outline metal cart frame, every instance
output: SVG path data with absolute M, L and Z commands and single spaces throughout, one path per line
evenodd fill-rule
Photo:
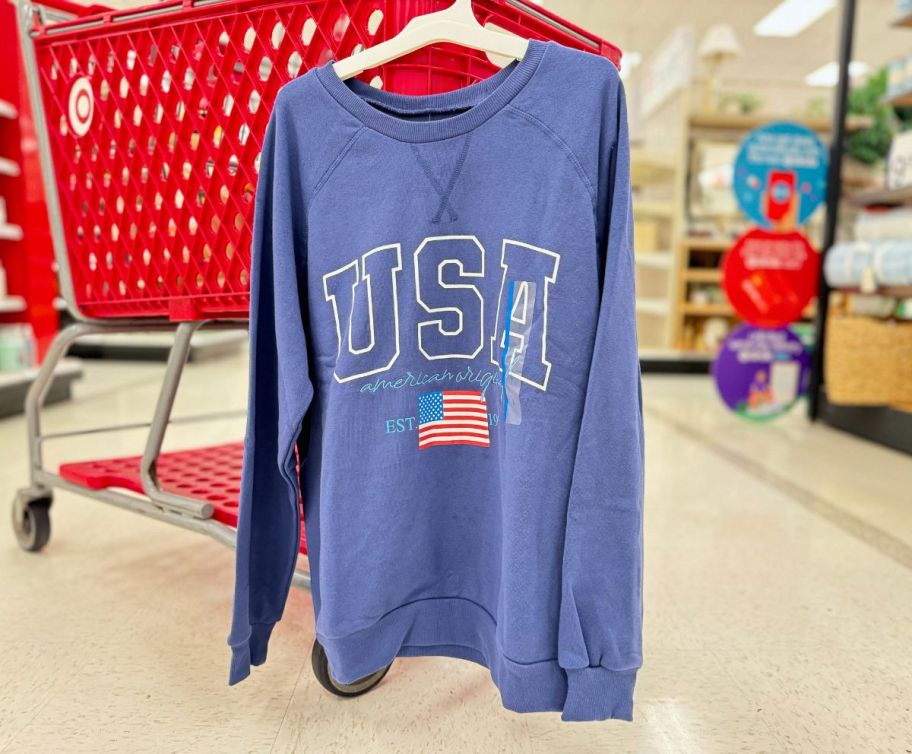
M 248 323 L 242 320 L 205 320 L 178 322 L 137 319 L 108 320 L 86 318 L 80 311 L 75 298 L 49 136 L 32 34 L 36 13 L 41 24 L 71 16 L 80 7 L 63 0 L 45 0 L 38 6 L 25 0 L 16 0 L 20 44 L 39 149 L 50 226 L 62 297 L 76 320 L 57 334 L 27 393 L 25 404 L 30 475 L 30 485 L 17 490 L 13 504 L 13 522 L 19 542 L 27 550 L 40 551 L 50 537 L 49 510 L 55 489 L 65 490 L 192 531 L 204 534 L 233 549 L 236 545 L 237 529 L 212 518 L 213 505 L 164 490 L 159 480 L 158 466 L 168 425 L 228 417 L 227 412 L 176 418 L 172 416 L 173 406 L 190 352 L 193 335 L 202 328 L 228 330 L 247 329 Z M 75 342 L 87 336 L 139 332 L 174 332 L 174 341 L 170 348 L 163 380 L 150 422 L 101 426 L 51 433 L 42 432 L 42 410 L 57 367 Z M 91 489 L 68 480 L 44 466 L 43 446 L 46 441 L 61 437 L 142 428 L 148 428 L 139 470 L 144 495 L 113 489 Z M 291 583 L 300 588 L 310 589 L 310 576 L 305 566 L 298 565 Z

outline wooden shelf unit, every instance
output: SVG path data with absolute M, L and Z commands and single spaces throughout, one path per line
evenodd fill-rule
M 685 269 L 684 274 L 685 279 L 689 282 L 710 283 L 721 284 L 722 278 L 722 273 L 721 269 L 715 268 L 692 268 Z
M 699 303 L 690 300 L 690 288 L 694 285 L 706 285 L 721 286 L 722 280 L 721 262 L 723 254 L 734 244 L 734 238 L 686 236 L 680 244 L 677 297 L 675 309 L 675 347 L 684 351 L 692 350 L 696 353 L 706 354 L 706 350 L 693 341 L 692 332 L 702 327 L 705 320 L 710 317 L 723 317 L 734 323 L 736 319 L 735 312 L 727 301 Z
M 726 302 L 704 303 L 686 302 L 681 305 L 681 310 L 685 315 L 699 317 L 710 317 L 715 316 L 734 317 L 735 313 L 731 305 Z
M 671 220 L 675 212 L 675 207 L 671 201 L 647 199 L 640 199 L 634 198 L 633 202 L 634 214 L 643 217 L 647 217 Z
M 646 118 L 631 148 L 631 181 L 633 189 L 633 209 L 635 225 L 635 261 L 637 281 L 637 320 L 641 351 L 667 352 L 671 349 L 674 329 L 679 247 L 685 229 L 687 117 L 690 110 L 689 86 L 671 94 Z
M 764 125 L 781 120 L 798 123 L 821 135 L 826 135 L 830 132 L 832 125 L 830 118 L 796 118 L 788 116 L 748 115 L 721 113 L 708 113 L 698 112 L 691 115 L 689 122 L 691 134 L 710 133 L 715 140 L 740 140 L 747 132 Z M 849 131 L 859 130 L 872 124 L 872 118 L 868 116 L 850 116 L 847 120 L 847 127 Z
M 669 251 L 651 251 L 647 252 L 635 253 L 635 264 L 641 267 L 653 269 L 669 269 L 673 263 L 674 255 Z
M 835 405 L 828 400 L 824 364 L 828 357 L 828 338 L 824 328 L 832 305 L 831 296 L 825 295 L 818 301 L 817 324 L 824 332 L 815 349 L 808 391 L 809 417 L 813 420 L 820 419 L 833 427 L 905 453 L 912 455 L 912 413 L 907 406 Z M 845 199 L 856 206 L 871 207 L 887 207 L 912 206 L 912 187 L 897 189 L 885 189 L 857 192 L 847 196 L 840 191 L 829 193 L 827 204 L 828 219 L 836 217 L 840 200 Z M 849 3 L 840 28 L 839 75 L 842 85 L 849 77 L 849 69 L 855 29 L 855 3 Z M 837 129 L 840 121 L 848 127 L 846 86 L 837 86 Z M 841 139 L 831 153 L 831 168 L 839 171 L 845 158 Z M 912 293 L 912 286 L 878 288 L 877 293 L 904 297 Z M 893 105 L 912 105 L 912 88 L 887 99 Z M 912 28 L 912 12 L 907 12 L 892 21 L 891 26 Z M 829 246 L 836 238 L 835 219 L 827 225 L 824 246 Z M 863 356 L 855 356 L 856 368 L 864 368 Z
M 642 148 L 634 147 L 631 151 L 631 183 L 634 188 L 641 188 L 652 184 L 666 182 L 674 178 L 677 168 L 676 158 L 670 155 L 649 152 Z
M 636 311 L 648 314 L 657 315 L 667 315 L 669 310 L 669 303 L 666 298 L 660 297 L 638 297 L 636 303 Z
M 730 249 L 736 239 L 720 237 L 711 237 L 687 236 L 682 242 L 685 249 L 691 250 L 694 249 L 707 252 L 724 253 Z
M 912 286 L 879 286 L 869 291 L 856 288 L 841 288 L 834 292 L 845 294 L 876 295 L 903 299 L 908 298 L 912 298 Z
M 912 204 L 912 186 L 893 189 L 882 189 L 857 192 L 846 197 L 851 204 L 862 207 L 881 206 L 887 206 L 894 207 Z M 912 104 L 912 98 L 909 103 Z

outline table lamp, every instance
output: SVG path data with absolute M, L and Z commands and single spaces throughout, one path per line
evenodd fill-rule
M 704 111 L 714 111 L 718 109 L 719 71 L 723 63 L 740 55 L 742 50 L 734 30 L 729 24 L 717 24 L 708 28 L 701 41 L 698 51 L 699 58 L 706 63 L 708 71 L 704 84 L 703 99 L 702 107 Z

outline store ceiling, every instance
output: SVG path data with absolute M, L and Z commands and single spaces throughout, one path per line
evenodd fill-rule
M 830 12 L 797 36 L 788 38 L 757 37 L 753 32 L 753 25 L 779 4 L 779 0 L 543 0 L 543 6 L 618 45 L 625 52 L 635 50 L 648 58 L 676 28 L 687 23 L 695 29 L 698 43 L 702 32 L 715 23 L 728 23 L 734 28 L 743 49 L 742 56 L 726 64 L 724 71 L 724 81 L 748 86 L 755 82 L 771 85 L 803 86 L 805 75 L 836 58 L 840 17 L 840 7 Z M 896 0 L 858 0 L 854 59 L 868 63 L 872 71 L 912 51 L 912 29 L 892 29 L 889 24 L 896 14 Z

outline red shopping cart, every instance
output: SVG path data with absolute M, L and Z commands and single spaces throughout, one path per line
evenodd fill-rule
M 76 322 L 59 332 L 26 399 L 31 484 L 17 493 L 13 513 L 17 539 L 25 550 L 40 551 L 50 539 L 50 504 L 55 488 L 71 491 L 234 544 L 242 449 L 240 443 L 168 453 L 161 452 L 175 397 L 194 334 L 201 328 L 246 328 L 253 201 L 261 146 L 273 101 L 281 85 L 311 68 L 395 35 L 413 16 L 445 8 L 451 0 L 186 0 L 113 13 L 93 5 L 89 14 L 66 0 L 18 1 L 20 36 L 37 130 L 61 291 Z M 130 331 L 173 331 L 174 341 L 142 456 L 67 463 L 55 472 L 44 467 L 41 445 L 59 434 L 41 433 L 41 409 L 57 363 L 77 339 L 90 335 Z M 361 77 L 377 86 L 411 95 L 446 91 L 489 76 L 497 67 L 484 54 L 445 44 L 420 50 Z M 550 39 L 620 61 L 618 49 L 526 0 L 475 0 L 478 21 L 528 37 Z M 382 673 L 347 686 L 333 682 L 318 644 L 314 647 L 314 668 L 324 687 L 345 697 L 365 692 L 380 680 Z M 308 588 L 310 579 L 303 566 L 296 573 L 294 584 Z M 85 429 L 94 432 L 125 428 L 114 426 Z

